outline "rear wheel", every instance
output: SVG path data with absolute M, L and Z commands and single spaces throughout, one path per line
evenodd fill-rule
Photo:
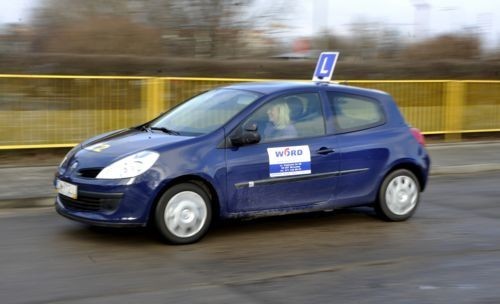
M 412 216 L 416 210 L 419 203 L 420 195 L 420 185 L 417 178 L 411 171 L 404 169 L 399 169 L 392 172 L 385 178 L 380 189 L 377 203 L 375 206 L 377 212 L 383 219 L 391 221 L 402 221 L 406 220 Z
M 175 244 L 187 244 L 195 242 L 202 238 L 206 233 L 209 227 L 212 216 L 212 211 L 209 197 L 205 191 L 197 185 L 189 183 L 184 183 L 172 187 L 165 192 L 160 199 L 155 211 L 155 220 L 157 228 L 163 237 L 169 242 Z

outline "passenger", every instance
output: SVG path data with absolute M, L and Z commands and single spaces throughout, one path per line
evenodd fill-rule
M 290 116 L 290 109 L 286 103 L 277 103 L 267 110 L 269 121 L 264 131 L 264 139 L 281 139 L 292 138 L 297 137 L 297 132 L 295 128 L 291 123 Z

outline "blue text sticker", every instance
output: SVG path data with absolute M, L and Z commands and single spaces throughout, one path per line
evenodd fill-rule
M 311 174 L 311 159 L 309 147 L 310 146 L 305 145 L 301 146 L 294 146 L 286 147 L 268 148 L 267 150 L 269 158 L 269 165 L 270 177 L 277 177 L 298 175 L 307 174 Z
M 313 81 L 330 82 L 339 54 L 339 52 L 322 52 L 319 58 L 317 64 L 313 77 Z

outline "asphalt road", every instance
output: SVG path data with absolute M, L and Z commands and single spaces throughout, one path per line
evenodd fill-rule
M 50 208 L 19 210 L 0 210 L 0 303 L 288 303 L 500 303 L 500 172 L 472 175 L 432 177 L 428 191 L 424 195 L 420 208 L 411 220 L 403 223 L 388 223 L 377 220 L 368 209 L 272 218 L 249 221 L 226 222 L 212 229 L 207 237 L 197 244 L 186 246 L 172 246 L 161 244 L 155 234 L 146 229 L 122 230 L 89 228 L 60 217 Z

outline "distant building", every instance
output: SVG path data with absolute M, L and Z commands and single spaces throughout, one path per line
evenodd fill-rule
M 292 42 L 292 52 L 287 52 L 272 56 L 272 58 L 279 59 L 296 60 L 307 59 L 311 59 L 316 58 L 320 51 L 316 50 L 311 50 L 311 40 L 308 38 L 299 38 Z

